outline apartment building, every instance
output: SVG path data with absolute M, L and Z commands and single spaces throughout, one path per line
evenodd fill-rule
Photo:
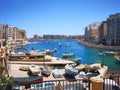
M 99 43 L 104 44 L 102 45 L 106 45 L 107 41 L 107 21 L 104 21 L 100 24 L 98 33 L 99 35 Z
M 93 43 L 91 42 L 95 43 L 98 43 L 98 35 L 99 37 L 98 32 L 98 27 L 99 27 L 101 23 L 99 22 L 95 22 L 95 23 L 88 25 L 85 29 L 85 40 L 90 42 Z
M 18 40 L 20 41 L 21 39 L 22 43 L 25 39 L 26 41 L 26 34 L 25 30 L 21 30 L 16 27 L 10 26 L 12 25 L 4 24 L 0 24 L 0 31 L 2 34 L 2 38 L 1 38 L 3 42 L 7 43 L 11 43 L 15 44 Z
M 120 46 L 120 13 L 118 13 L 110 15 L 107 19 L 107 44 L 109 45 Z
M 86 27 L 85 28 L 85 41 L 89 42 L 90 40 L 90 25 Z

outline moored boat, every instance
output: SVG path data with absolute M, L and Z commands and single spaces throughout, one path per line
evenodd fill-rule
M 46 65 L 42 68 L 42 74 L 46 76 L 48 76 L 52 73 L 51 72 L 50 68 Z
M 12 53 L 9 53 L 9 60 L 16 60 L 25 59 L 26 57 L 25 53 L 21 52 L 16 52 L 18 53 L 14 52 L 10 52 Z
M 102 53 L 107 54 L 117 54 L 119 52 L 111 51 L 105 51 Z
M 67 54 L 62 54 L 63 58 L 67 58 L 75 55 L 73 54 L 75 53 L 69 53 Z
M 79 72 L 79 70 L 73 67 L 68 64 L 66 65 L 65 66 L 65 70 L 66 74 L 71 75 L 69 76 L 75 77 Z
M 29 77 L 17 77 L 13 78 L 13 80 L 14 84 L 18 85 L 22 85 L 29 86 L 32 84 L 41 83 L 43 82 L 43 77 L 41 76 L 31 76 Z
M 61 72 L 60 70 L 56 68 L 52 71 L 54 72 L 52 73 L 55 78 L 62 78 L 63 76 L 62 70 Z
M 38 75 L 41 71 L 40 67 L 36 65 L 31 65 L 29 66 L 30 72 L 34 75 Z

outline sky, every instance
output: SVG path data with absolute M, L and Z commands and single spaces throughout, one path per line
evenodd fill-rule
M 83 35 L 85 27 L 95 22 L 101 22 L 107 19 L 111 14 L 120 13 L 120 0 L 0 0 L 0 23 L 2 24 L 6 23 L 18 28 L 23 29 L 26 31 L 27 37 L 33 37 L 34 34 L 42 35 L 46 34 L 59 35 Z

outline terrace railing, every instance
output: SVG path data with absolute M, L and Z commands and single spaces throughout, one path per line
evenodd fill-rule
M 28 85 L 29 86 L 14 85 L 13 84 L 13 89 L 11 90 L 120 90 L 120 78 L 119 74 L 118 76 L 114 75 L 116 76 L 112 76 L 108 78 L 104 78 L 104 82 L 100 83 L 95 82 L 92 82 L 88 79 L 81 79 L 83 78 L 79 79 L 73 79 L 59 80 L 61 79 L 57 80 L 43 81 L 42 83 L 32 84 L 30 86 Z M 96 83 L 96 85 L 94 84 Z M 100 88 L 101 87 L 103 88 Z M 96 88 L 98 89 L 95 89 Z

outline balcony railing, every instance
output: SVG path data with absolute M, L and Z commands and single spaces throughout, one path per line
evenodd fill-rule
M 24 86 L 18 85 L 13 85 L 13 89 L 7 89 L 10 90 L 120 90 L 120 76 L 112 76 L 108 78 L 104 78 L 104 82 L 99 83 L 101 82 L 96 83 L 98 82 L 96 81 L 94 82 L 88 79 L 81 79 L 83 78 L 79 79 L 74 79 L 60 80 L 56 80 L 44 81 L 41 83 L 33 84 Z

